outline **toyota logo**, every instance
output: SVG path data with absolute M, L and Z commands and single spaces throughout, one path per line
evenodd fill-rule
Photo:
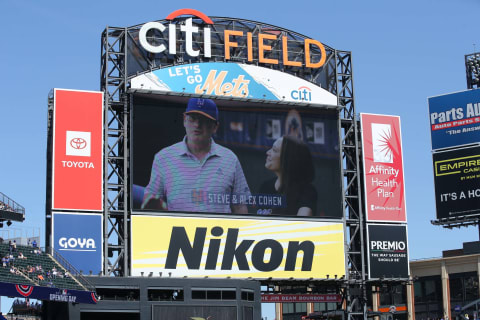
M 74 138 L 70 140 L 70 146 L 75 149 L 84 149 L 87 145 L 87 143 L 85 139 L 81 138 Z

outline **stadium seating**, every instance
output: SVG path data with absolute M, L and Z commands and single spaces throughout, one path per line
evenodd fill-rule
M 16 251 L 12 252 L 13 260 L 7 267 L 3 267 L 0 263 L 0 282 L 55 287 L 63 289 L 88 290 L 50 255 L 34 247 L 17 245 Z M 0 259 L 6 256 L 10 255 L 9 246 L 7 242 L 0 244 Z M 10 272 L 10 266 L 14 266 L 19 272 L 15 274 Z M 54 268 L 58 271 L 59 275 L 55 276 L 51 273 Z M 25 258 L 23 259 L 17 258 L 21 252 Z M 32 268 L 36 269 L 32 272 L 30 272 Z M 40 267 L 38 271 L 37 265 Z

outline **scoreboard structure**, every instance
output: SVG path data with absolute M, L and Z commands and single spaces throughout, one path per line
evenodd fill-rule
M 292 285 L 334 286 L 346 304 L 349 319 L 365 316 L 366 282 L 387 279 L 399 282 L 409 281 L 402 153 L 399 118 L 364 114 L 360 122 L 355 109 L 351 52 L 337 50 L 299 33 L 276 26 L 250 20 L 222 17 L 210 17 L 194 9 L 182 9 L 169 14 L 165 19 L 128 27 L 108 27 L 102 32 L 101 49 L 100 92 L 55 89 L 49 97 L 49 112 L 47 178 L 47 246 L 68 251 L 72 260 L 84 261 L 87 253 L 95 262 L 91 270 L 106 277 L 126 277 L 167 273 L 172 277 L 255 279 L 270 287 Z M 217 114 L 213 141 L 234 153 L 248 186 L 228 193 L 208 187 L 216 177 L 208 176 L 201 187 L 195 186 L 200 177 L 173 189 L 156 193 L 159 175 L 172 185 L 188 170 L 161 157 L 182 141 L 186 126 L 185 107 L 196 101 L 196 111 L 205 115 L 205 101 L 213 101 Z M 292 177 L 308 176 L 308 204 L 297 199 L 308 216 L 292 210 L 290 195 L 267 191 L 264 187 L 272 176 L 265 159 L 278 142 L 287 137 L 301 141 L 304 161 L 292 166 Z M 376 245 L 388 241 L 403 250 L 403 257 L 388 259 L 378 258 L 391 255 L 391 248 Z M 73 235 L 55 233 L 70 222 L 84 229 Z M 174 204 L 171 196 L 182 192 L 189 196 Z M 214 173 L 227 179 L 225 169 L 220 168 Z M 368 157 L 361 158 L 362 131 L 364 152 Z M 395 230 L 395 238 L 389 239 L 390 230 Z M 150 204 L 152 191 L 157 204 Z M 233 209 L 242 206 L 242 216 Z M 161 198 L 168 191 L 170 199 Z M 367 232 L 372 244 L 367 245 Z

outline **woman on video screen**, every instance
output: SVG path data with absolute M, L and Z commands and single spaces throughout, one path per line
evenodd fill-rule
M 283 136 L 275 141 L 271 149 L 267 150 L 267 155 L 265 167 L 277 176 L 261 185 L 260 190 L 260 194 L 280 194 L 284 197 L 286 204 L 281 207 L 275 207 L 270 210 L 260 209 L 257 213 L 283 215 L 313 216 L 316 212 L 317 193 L 312 183 L 315 172 L 311 153 L 307 145 L 302 141 L 297 138 L 290 136 Z

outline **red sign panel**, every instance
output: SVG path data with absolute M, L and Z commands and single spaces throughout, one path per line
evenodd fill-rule
M 404 185 L 404 179 L 400 121 L 399 116 L 393 116 L 366 114 L 361 114 L 364 178 L 364 182 L 366 202 L 366 213 L 367 221 L 406 222 L 406 211 Z
M 52 209 L 103 211 L 103 92 L 78 91 L 55 89 L 54 94 L 53 164 L 52 205 Z
M 261 303 L 277 303 L 298 302 L 328 302 L 337 303 L 342 301 L 341 295 L 337 294 L 261 294 Z

